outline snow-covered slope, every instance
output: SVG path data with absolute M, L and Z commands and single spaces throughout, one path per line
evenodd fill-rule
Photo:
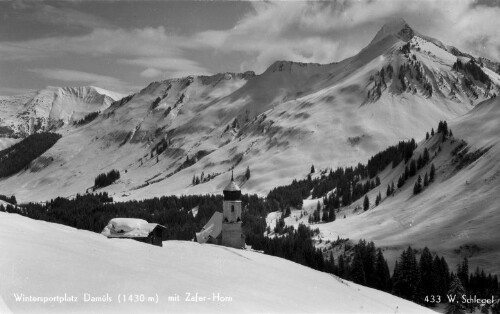
M 4 137 L 0 137 L 0 151 L 5 149 L 15 144 L 20 141 L 21 141 L 21 139 Z
M 430 163 L 419 171 L 416 176 L 410 178 L 403 187 L 397 189 L 394 196 L 386 197 L 387 184 L 397 183 L 399 177 L 404 171 L 404 166 L 400 165 L 394 169 L 390 166 L 380 174 L 381 185 L 367 194 L 371 202 L 371 209 L 365 212 L 361 209 L 363 198 L 338 212 L 336 221 L 330 223 L 313 225 L 320 229 L 323 240 L 342 238 L 373 240 L 376 245 L 385 249 L 384 254 L 388 259 L 390 267 L 394 267 L 394 262 L 404 248 L 410 245 L 418 250 L 427 247 L 445 257 L 452 268 L 464 257 L 468 258 L 472 269 L 478 266 L 489 272 L 500 274 L 500 244 L 498 240 L 500 236 L 500 215 L 498 203 L 498 197 L 500 190 L 500 126 L 500 97 L 481 102 L 469 113 L 450 122 L 449 125 L 454 135 L 453 139 L 442 143 L 441 136 L 437 135 L 420 142 L 414 156 L 418 156 L 426 147 L 432 156 L 431 161 L 436 167 L 436 180 L 417 195 L 413 195 L 413 187 L 419 174 L 423 178 L 430 170 Z M 458 167 L 457 156 L 451 153 L 460 143 L 462 139 L 468 143 L 469 153 L 480 149 L 491 148 L 478 159 L 462 168 Z M 301 211 L 295 211 L 290 218 L 284 220 L 289 225 L 296 225 L 301 222 L 307 224 L 308 216 L 299 219 Z M 310 213 L 316 209 L 317 202 L 322 200 L 306 200 L 303 208 Z M 382 196 L 381 204 L 375 207 L 374 202 L 379 191 Z M 278 217 L 274 214 L 268 217 L 268 224 L 272 225 Z
M 0 313 L 199 313 L 327 313 L 435 313 L 428 309 L 380 291 L 358 285 L 286 260 L 254 252 L 192 242 L 166 241 L 161 248 L 126 239 L 108 239 L 99 234 L 78 230 L 61 225 L 32 220 L 14 214 L 0 213 L 0 271 L 2 278 L 0 289 Z M 74 302 L 16 302 L 15 295 L 27 297 L 46 297 L 79 298 Z M 85 302 L 85 296 L 102 298 L 110 302 Z M 187 295 L 193 297 L 198 296 L 198 302 L 186 302 Z
M 488 85 L 472 80 L 467 73 L 452 70 L 456 57 L 437 41 L 416 33 L 402 20 L 383 27 L 375 39 L 357 55 L 338 63 L 324 65 L 277 61 L 259 76 L 251 72 L 241 74 L 223 73 L 211 76 L 189 77 L 152 83 L 138 93 L 112 105 L 90 124 L 78 128 L 64 127 L 58 130 L 64 137 L 45 154 L 57 161 L 36 172 L 29 170 L 0 181 L 0 188 L 15 194 L 19 201 L 41 201 L 57 196 L 69 196 L 84 192 L 93 185 L 94 178 L 100 173 L 116 169 L 121 172 L 121 180 L 105 189 L 116 199 L 137 199 L 169 194 L 219 193 L 233 168 L 239 182 L 246 192 L 264 194 L 276 186 L 290 183 L 293 178 L 304 176 L 312 163 L 320 168 L 353 165 L 365 161 L 378 151 L 403 139 L 422 139 L 426 130 L 436 126 L 439 120 L 449 120 L 465 114 L 476 104 L 499 90 L 500 75 L 483 68 L 493 83 Z M 202 173 L 211 180 L 192 185 L 193 176 L 200 177 Z M 251 179 L 245 183 L 243 174 L 248 166 L 251 170 Z
M 82 119 L 87 114 L 91 112 L 103 111 L 110 106 L 113 101 L 121 99 L 123 95 L 95 87 L 86 87 L 48 87 L 44 89 L 24 95 L 14 96 L 4 96 L 0 97 L 0 128 L 4 128 L 4 135 L 13 136 L 11 135 L 23 136 L 41 130 L 45 130 L 57 128 L 64 124 Z

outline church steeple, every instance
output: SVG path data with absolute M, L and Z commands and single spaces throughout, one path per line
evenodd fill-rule
M 224 200 L 232 201 L 233 200 L 241 200 L 241 190 L 234 180 L 234 175 L 232 172 L 231 176 L 231 180 L 228 184 L 224 189 L 223 192 L 224 196 Z

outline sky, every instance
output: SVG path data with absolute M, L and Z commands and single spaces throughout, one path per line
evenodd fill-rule
M 323 63 L 337 62 L 354 55 L 367 45 L 384 23 L 400 16 L 416 31 L 458 48 L 462 51 L 500 61 L 500 0 L 356 0 L 310 1 L 95 1 L 85 0 L 61 1 L 0 1 L 0 95 L 14 95 L 50 86 L 97 86 L 125 94 L 136 92 L 151 82 L 190 75 L 208 75 L 223 72 L 255 71 L 258 75 L 276 60 Z

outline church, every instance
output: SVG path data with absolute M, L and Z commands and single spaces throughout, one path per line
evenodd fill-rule
M 232 174 L 230 183 L 224 188 L 223 192 L 224 196 L 222 213 L 216 211 L 211 218 L 198 234 L 196 233 L 197 242 L 202 243 L 211 243 L 236 248 L 245 248 L 245 240 L 242 231 L 242 204 L 241 197 L 242 195 L 240 187 L 235 182 Z

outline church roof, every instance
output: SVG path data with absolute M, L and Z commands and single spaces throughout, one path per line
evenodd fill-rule
M 225 187 L 223 191 L 241 191 L 240 187 L 232 180 L 231 180 L 229 184 Z
M 220 212 L 216 211 L 211 218 L 201 230 L 200 232 L 196 233 L 197 242 L 200 243 L 205 243 L 208 241 L 209 237 L 216 238 L 221 234 L 222 228 L 223 214 Z

